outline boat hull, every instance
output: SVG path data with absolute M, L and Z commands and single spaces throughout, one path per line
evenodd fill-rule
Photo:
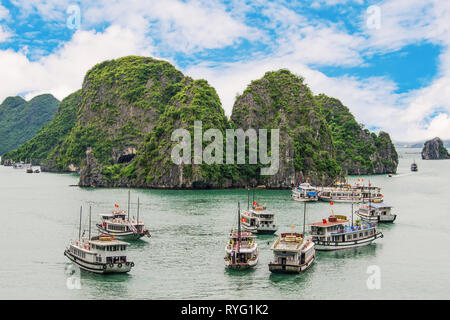
M 269 270 L 273 273 L 295 274 L 298 274 L 305 271 L 310 268 L 313 263 L 315 260 L 315 256 L 314 256 L 306 263 L 301 265 L 293 264 L 285 264 L 273 262 L 269 263 Z
M 122 232 L 111 232 L 105 229 L 100 225 L 97 225 L 97 230 L 98 228 L 99 232 L 105 235 L 108 235 L 120 240 L 125 240 L 129 241 L 138 240 L 148 234 L 144 233 Z
M 360 239 L 353 241 L 338 242 L 334 242 L 314 241 L 315 245 L 315 249 L 321 251 L 330 251 L 347 249 L 360 247 L 369 245 L 374 241 L 379 238 L 383 238 L 383 234 L 380 232 L 370 237 L 364 239 Z
M 294 201 L 303 202 L 316 202 L 320 199 L 316 198 L 304 198 L 292 196 L 292 198 Z
M 238 270 L 243 270 L 252 268 L 256 266 L 258 262 L 259 258 L 257 258 L 253 260 L 248 260 L 247 263 L 232 263 L 230 260 L 226 259 L 225 260 L 225 265 L 227 269 Z
M 83 270 L 94 273 L 101 274 L 125 273 L 128 273 L 135 264 L 131 262 L 121 263 L 110 264 L 104 263 L 91 263 L 76 257 L 66 250 L 64 254 L 69 260 L 79 266 Z
M 277 228 L 266 228 L 251 226 L 247 226 L 243 224 L 242 227 L 243 230 L 249 232 L 251 232 L 255 234 L 274 234 L 277 230 Z
M 390 215 L 370 216 L 362 215 L 357 212 L 356 211 L 356 215 L 361 218 L 361 220 L 374 223 L 393 223 L 396 219 L 397 215 Z

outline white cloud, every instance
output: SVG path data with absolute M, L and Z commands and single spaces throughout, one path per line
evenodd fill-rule
M 80 88 L 85 74 L 91 67 L 100 62 L 106 60 L 132 54 L 151 56 L 154 49 L 145 39 L 129 30 L 116 26 L 111 26 L 102 33 L 91 31 L 79 31 L 75 33 L 71 41 L 67 43 L 53 54 L 43 57 L 36 61 L 30 61 L 23 53 L 10 50 L 0 51 L 0 70 L 2 70 L 2 77 L 9 80 L 4 81 L 0 87 L 0 97 L 5 97 L 25 92 L 28 99 L 38 94 L 49 92 L 61 99 Z
M 94 5 L 87 1 L 80 1 L 83 31 L 78 31 L 71 40 L 51 54 L 31 62 L 25 55 L 27 47 L 18 52 L 9 50 L 0 52 L 0 69 L 5 72 L 10 81 L 0 88 L 0 98 L 26 91 L 28 97 L 45 92 L 50 92 L 61 98 L 79 88 L 86 71 L 95 64 L 103 60 L 131 54 L 156 55 L 162 51 L 166 57 L 181 51 L 189 58 L 192 53 L 208 49 L 222 48 L 234 45 L 243 39 L 264 41 L 271 53 L 252 53 L 252 57 L 235 62 L 210 62 L 206 59 L 182 71 L 196 78 L 205 78 L 217 89 L 227 115 L 230 115 L 236 94 L 243 91 L 252 80 L 262 77 L 266 71 L 287 68 L 296 73 L 302 75 L 315 94 L 322 93 L 338 98 L 351 109 L 359 122 L 363 122 L 368 127 L 375 126 L 387 131 L 397 140 L 420 140 L 438 135 L 446 139 L 450 138 L 449 122 L 450 108 L 450 18 L 450 4 L 444 1 L 390 0 L 380 2 L 381 14 L 381 29 L 370 30 L 365 27 L 366 12 L 362 10 L 358 19 L 361 28 L 359 32 L 349 33 L 340 23 L 321 19 L 312 20 L 289 9 L 283 3 L 255 1 L 245 2 L 233 0 L 227 7 L 215 1 L 194 0 L 190 1 L 169 0 L 165 1 L 112 1 L 102 0 Z M 425 41 L 442 46 L 438 75 L 428 87 L 396 95 L 396 84 L 388 78 L 373 77 L 362 79 L 347 76 L 332 78 L 314 69 L 313 65 L 339 66 L 362 66 L 366 56 L 376 53 L 391 52 L 410 44 L 424 43 Z M 37 13 L 49 20 L 54 19 L 61 23 L 66 19 L 65 11 L 70 1 L 48 0 L 44 2 L 35 0 L 24 0 L 16 3 L 21 6 L 23 15 Z M 253 10 L 259 10 L 267 19 L 263 30 L 245 24 L 245 16 Z M 356 3 L 363 4 L 361 0 L 316 0 L 309 3 L 317 7 Z M 113 25 L 103 32 L 86 31 L 93 26 L 102 23 Z M 274 37 L 268 35 L 267 30 L 276 33 Z M 159 39 L 155 45 L 153 39 Z

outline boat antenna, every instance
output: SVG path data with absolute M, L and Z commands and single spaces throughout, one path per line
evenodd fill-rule
M 82 206 L 80 206 L 80 216 L 79 231 L 79 240 L 81 240 L 81 229 L 82 213 Z
M 130 190 L 128 190 L 128 211 L 127 209 L 128 217 L 128 222 L 130 219 Z
M 91 204 L 89 207 L 89 241 L 91 238 Z
M 306 201 L 304 201 L 304 212 L 303 227 L 303 237 L 305 237 L 305 230 L 306 214 Z
M 237 251 L 239 254 L 240 250 L 241 235 L 241 231 L 240 214 L 240 203 L 238 200 L 238 246 Z

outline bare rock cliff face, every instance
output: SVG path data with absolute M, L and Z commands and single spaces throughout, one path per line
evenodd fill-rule
M 437 137 L 433 139 L 425 142 L 421 155 L 422 155 L 422 159 L 427 160 L 435 160 L 450 159 L 450 155 L 448 151 L 444 146 L 443 141 L 439 138 Z

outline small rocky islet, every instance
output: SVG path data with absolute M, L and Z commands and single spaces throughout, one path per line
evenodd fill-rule
M 423 160 L 439 160 L 450 159 L 450 155 L 448 151 L 445 147 L 443 141 L 438 137 L 434 138 L 434 139 L 426 141 L 424 144 L 421 154 Z
M 398 165 L 398 155 L 388 133 L 382 131 L 377 135 L 362 126 L 339 100 L 322 94 L 314 95 L 302 78 L 285 69 L 267 72 L 262 78 L 251 82 L 243 93 L 236 98 L 230 119 L 226 117 L 216 90 L 205 80 L 195 80 L 183 74 L 168 62 L 146 57 L 128 56 L 99 63 L 86 73 L 81 89 L 65 98 L 60 104 L 51 122 L 42 127 L 35 136 L 16 149 L 3 155 L 2 162 L 32 159 L 33 163 L 39 163 L 43 171 L 80 173 L 80 186 L 104 187 L 183 188 L 237 188 L 249 185 L 264 185 L 268 188 L 289 188 L 299 180 L 308 177 L 313 184 L 322 185 L 330 183 L 340 176 L 351 174 L 374 174 L 395 173 Z M 248 128 L 261 129 L 266 128 L 280 129 L 280 165 L 277 174 L 270 176 L 261 176 L 259 168 L 263 165 L 211 164 L 176 165 L 171 160 L 170 151 L 176 143 L 171 141 L 171 134 L 175 129 L 184 128 L 193 133 L 194 121 L 202 121 L 203 132 L 210 128 L 219 129 L 225 138 L 226 129 Z

